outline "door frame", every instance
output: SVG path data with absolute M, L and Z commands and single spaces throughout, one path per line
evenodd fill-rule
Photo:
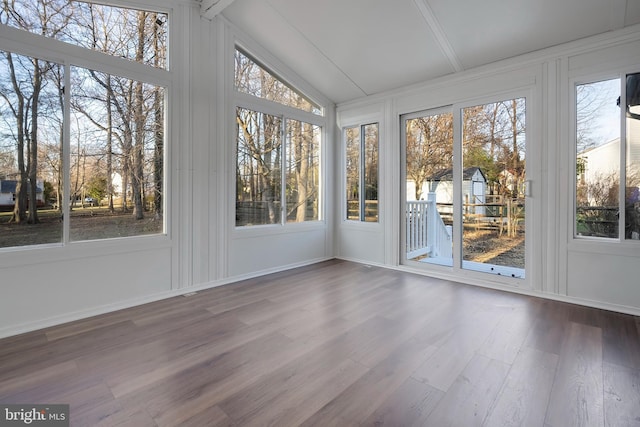
M 538 107 L 535 102 L 534 91 L 531 87 L 517 90 L 495 93 L 491 95 L 473 98 L 434 108 L 429 108 L 397 115 L 400 129 L 400 168 L 399 227 L 400 231 L 399 246 L 399 261 L 402 266 L 443 277 L 447 277 L 472 282 L 481 282 L 531 290 L 538 281 L 539 260 L 534 260 L 533 254 L 540 245 L 541 236 L 535 236 L 534 231 L 540 221 L 542 188 L 541 177 L 541 160 L 540 145 L 534 119 L 538 113 Z M 509 100 L 517 98 L 525 98 L 525 139 L 526 143 L 525 154 L 526 163 L 525 177 L 529 190 L 525 198 L 525 278 L 517 278 L 470 270 L 462 267 L 463 256 L 462 249 L 463 234 L 462 189 L 462 181 L 458 179 L 453 181 L 454 208 L 453 233 L 453 266 L 449 267 L 408 260 L 406 252 L 406 223 L 404 219 L 406 214 L 406 121 L 414 118 L 445 113 L 453 113 L 453 176 L 462 176 L 462 109 L 470 107 Z

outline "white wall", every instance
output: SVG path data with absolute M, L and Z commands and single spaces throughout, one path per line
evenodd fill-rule
M 635 241 L 608 242 L 573 239 L 573 223 L 565 220 L 571 217 L 573 206 L 564 204 L 567 214 L 557 218 L 566 224 L 565 234 L 567 243 L 559 242 L 560 250 L 566 251 L 566 264 L 559 265 L 559 289 L 571 297 L 589 301 L 596 305 L 603 304 L 612 308 L 640 314 L 640 242 Z M 582 81 L 602 77 L 617 77 L 617 73 L 640 72 L 640 29 L 636 26 L 634 31 L 626 32 L 618 38 L 604 39 L 595 45 L 593 49 L 584 49 L 575 53 L 571 52 L 563 59 L 562 71 L 569 81 Z M 568 141 L 572 130 L 570 126 L 560 124 L 562 142 Z M 572 172 L 559 166 L 558 171 L 560 177 L 567 181 L 572 179 Z M 564 148 L 560 155 L 564 158 L 571 158 L 575 155 L 571 148 Z M 566 289 L 562 288 L 566 282 Z
M 330 196 L 334 185 L 333 151 L 335 122 L 335 110 L 332 104 L 251 40 L 244 40 L 284 77 L 326 106 L 326 132 L 322 155 L 327 160 L 322 183 L 322 220 L 311 223 L 240 229 L 234 227 L 235 144 L 233 107 L 229 104 L 232 79 L 233 56 L 225 63 L 224 55 L 232 54 L 234 42 L 243 36 L 220 17 L 212 21 L 200 17 L 199 3 L 179 0 L 161 0 L 148 5 L 172 10 L 172 70 L 175 80 L 170 92 L 169 123 L 170 135 L 166 160 L 170 202 L 166 213 L 168 232 L 166 236 L 149 236 L 140 238 L 76 243 L 60 246 L 0 250 L 0 338 L 19 333 L 180 294 L 232 282 L 248 277 L 324 260 L 333 256 L 333 202 Z
M 220 62 L 240 34 L 220 17 L 211 22 L 199 17 L 197 3 L 164 0 L 160 3 L 173 5 L 177 24 L 188 30 L 176 35 L 172 70 L 178 80 L 172 88 L 171 135 L 168 172 L 171 198 L 167 236 L 97 242 L 15 251 L 0 251 L 0 337 L 33 329 L 286 268 L 336 256 L 400 269 L 400 175 L 399 118 L 401 114 L 525 90 L 529 95 L 531 152 L 526 161 L 538 167 L 532 171 L 535 207 L 528 214 L 532 224 L 527 275 L 531 281 L 531 288 L 516 290 L 621 310 L 640 313 L 640 295 L 636 271 L 640 260 L 640 248 L 635 241 L 606 246 L 571 240 L 571 149 L 568 106 L 570 78 L 626 69 L 640 71 L 640 27 L 629 29 L 495 64 L 446 78 L 341 105 L 337 119 L 341 126 L 375 121 L 380 123 L 380 210 L 378 223 L 356 223 L 344 221 L 342 157 L 333 106 L 327 101 L 327 134 L 322 155 L 328 160 L 323 183 L 324 201 L 322 221 L 310 224 L 237 231 L 233 225 L 234 140 L 229 107 L 231 65 Z M 253 41 L 244 39 L 294 84 L 323 98 Z M 453 279 L 491 286 L 513 289 L 472 275 Z
M 0 270 L 2 275 L 2 290 L 3 296 L 0 303 L 0 336 L 44 326 L 54 323 L 60 323 L 95 314 L 97 310 L 106 311 L 137 303 L 147 302 L 154 296 L 158 296 L 169 292 L 171 288 L 171 248 L 168 244 L 156 249 L 137 249 L 96 256 L 84 256 L 77 255 L 67 260 L 53 258 L 48 262 L 46 256 L 37 264 L 6 266 Z
M 633 313 L 640 314 L 640 244 L 636 242 L 586 242 L 573 238 L 573 188 L 575 153 L 570 111 L 573 83 L 581 79 L 616 76 L 622 73 L 640 71 L 640 26 L 587 39 L 467 71 L 455 75 L 338 105 L 338 126 L 357 124 L 359 118 L 376 114 L 382 120 L 381 125 L 393 130 L 381 138 L 380 166 L 388 173 L 380 184 L 388 190 L 380 195 L 380 208 L 391 215 L 382 217 L 378 227 L 348 223 L 343 221 L 338 222 L 336 255 L 343 258 L 408 270 L 414 269 L 401 264 L 399 238 L 401 208 L 400 159 L 400 116 L 404 114 L 453 105 L 468 104 L 523 91 L 527 94 L 527 174 L 533 188 L 527 209 L 527 283 L 498 281 L 488 275 L 452 274 L 452 270 L 426 266 L 422 273 L 466 282 Z M 339 181 L 336 204 L 343 203 L 343 185 Z M 340 151 L 337 164 L 343 165 L 344 157 Z
M 192 223 L 191 166 L 191 76 L 189 71 L 194 55 L 189 43 L 200 30 L 199 8 L 194 4 L 169 0 L 149 2 L 148 7 L 158 7 L 172 13 L 173 25 L 190 30 L 176 34 L 172 40 L 171 59 L 173 73 L 176 77 L 170 88 L 169 120 L 167 124 L 170 143 L 165 160 L 169 191 L 166 210 L 167 224 L 167 235 L 70 243 L 66 246 L 58 245 L 0 250 L 0 337 L 11 335 L 174 295 L 182 286 L 192 284 L 188 279 L 191 275 L 191 237 L 183 231 Z M 2 45 L 30 52 L 30 42 L 37 48 L 38 40 L 31 36 L 16 40 L 4 38 Z M 60 45 L 59 51 L 50 52 L 54 56 L 73 57 L 79 50 Z M 74 60 L 82 62 L 82 57 L 76 56 Z

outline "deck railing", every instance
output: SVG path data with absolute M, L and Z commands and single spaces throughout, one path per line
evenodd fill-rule
M 412 259 L 421 256 L 437 257 L 448 258 L 452 258 L 452 249 L 451 226 L 445 225 L 437 209 L 435 198 L 435 194 L 429 193 L 427 201 L 407 201 L 405 218 L 406 224 L 406 245 L 407 259 Z

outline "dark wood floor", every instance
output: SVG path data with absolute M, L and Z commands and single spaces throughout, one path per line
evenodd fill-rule
M 0 403 L 69 403 L 72 426 L 296 426 L 388 426 L 640 426 L 640 321 L 631 316 L 446 282 L 415 275 L 339 261 L 331 261 L 201 292 L 191 297 L 179 297 L 0 341 Z

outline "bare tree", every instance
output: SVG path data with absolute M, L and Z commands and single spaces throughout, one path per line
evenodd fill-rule
M 444 114 L 432 115 L 421 117 L 407 121 L 406 137 L 407 136 L 406 146 L 407 178 L 415 182 L 415 198 L 419 201 L 422 197 L 422 189 L 425 182 L 437 172 L 451 169 L 453 165 L 453 116 L 449 112 Z
M 16 200 L 11 221 L 35 224 L 39 222 L 37 207 L 38 177 L 38 151 L 40 116 L 40 109 L 46 100 L 42 98 L 44 88 L 47 82 L 49 72 L 54 68 L 54 64 L 31 57 L 25 57 L 7 52 L 4 56 L 9 71 L 10 89 L 6 88 L 2 89 L 2 95 L 14 119 L 18 181 L 16 188 Z M 3 0 L 0 12 L 1 23 L 50 37 L 56 37 L 68 23 L 69 17 L 66 7 L 69 2 L 60 0 L 43 0 L 39 2 L 16 5 L 15 1 Z

